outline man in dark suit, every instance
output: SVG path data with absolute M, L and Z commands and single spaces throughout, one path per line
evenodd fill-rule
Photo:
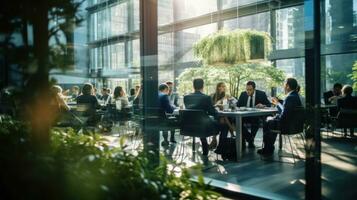
M 294 115 L 294 110 L 302 106 L 299 96 L 296 90 L 298 85 L 296 79 L 292 78 L 288 78 L 284 85 L 284 90 L 287 95 L 282 105 L 280 104 L 278 99 L 274 97 L 272 100 L 272 103 L 277 106 L 279 113 L 278 115 L 271 119 L 269 119 L 264 123 L 263 130 L 263 136 L 264 148 L 258 150 L 257 153 L 263 155 L 272 155 L 274 151 L 274 145 L 277 135 L 277 133 L 273 130 L 287 130 L 284 126 L 288 124 L 287 122 L 292 115 Z
M 327 105 L 332 104 L 336 104 L 339 97 L 340 98 L 341 96 L 342 84 L 338 83 L 336 83 L 333 85 L 333 89 L 324 93 L 323 92 L 324 103 Z M 334 108 L 330 108 L 329 111 L 331 116 L 336 117 L 338 112 L 338 110 L 335 106 Z
M 339 112 L 342 108 L 343 109 L 357 110 L 357 97 L 352 97 L 353 89 L 350 85 L 345 85 L 342 89 L 342 91 L 343 97 L 337 100 L 337 108 Z M 352 137 L 354 134 L 354 129 L 352 128 L 350 128 L 350 133 Z M 345 135 L 347 135 L 347 130 L 345 127 L 344 130 Z M 342 116 L 347 118 L 350 116 L 346 115 L 348 116 Z
M 208 115 L 215 117 L 217 116 L 217 111 L 213 106 L 211 97 L 207 95 L 203 94 L 204 83 L 203 79 L 198 78 L 193 80 L 194 93 L 184 96 L 184 100 L 185 108 L 188 109 L 196 109 L 205 111 Z M 219 142 L 217 149 L 221 149 L 224 148 L 222 144 L 223 140 L 227 137 L 228 130 L 228 126 L 224 124 L 220 124 L 216 119 L 212 119 L 212 121 L 211 122 L 217 131 L 217 132 L 221 132 Z M 206 137 L 201 137 L 203 138 L 200 138 L 202 145 L 203 155 L 206 156 L 208 155 L 208 146 Z
M 259 107 L 257 108 L 270 107 L 271 105 L 264 91 L 256 90 L 256 86 L 255 82 L 251 81 L 248 81 L 246 85 L 246 91 L 241 93 L 237 104 L 238 107 Z M 245 146 L 245 142 L 248 142 L 249 146 L 249 148 L 253 148 L 255 147 L 254 143 L 254 139 L 259 128 L 260 117 L 248 117 L 243 119 L 243 137 L 245 141 L 241 144 L 243 144 L 243 149 Z M 251 132 L 249 132 L 247 126 L 249 123 L 251 127 Z
M 163 112 L 162 115 L 166 115 L 166 113 L 173 113 L 175 108 L 170 102 L 169 97 L 169 87 L 167 84 L 163 83 L 164 84 L 160 84 L 159 89 L 159 105 L 162 112 Z M 163 134 L 164 141 L 160 144 L 163 146 L 167 146 L 169 144 L 168 137 L 168 133 L 164 131 Z M 176 130 L 170 130 L 170 142 L 175 143 L 176 143 L 174 135 L 175 131 Z
M 178 100 L 179 100 L 179 96 L 178 93 L 173 91 L 174 87 L 174 86 L 173 82 L 169 81 L 166 82 L 166 83 L 169 87 L 169 93 L 168 93 L 171 104 L 172 104 L 177 107 L 179 107 Z

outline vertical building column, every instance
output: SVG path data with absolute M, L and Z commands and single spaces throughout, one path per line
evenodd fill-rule
M 158 114 L 158 36 L 157 5 L 157 0 L 140 0 L 140 45 L 141 67 L 142 88 L 143 114 L 144 149 L 144 150 L 152 153 L 149 154 L 149 159 L 153 165 L 157 165 L 159 162 L 159 135 L 157 122 L 159 121 Z
M 304 23 L 305 34 L 305 71 L 306 77 L 305 81 L 306 89 L 306 106 L 309 118 L 306 121 L 306 128 L 305 132 L 306 136 L 306 153 L 305 176 L 306 181 L 305 190 L 305 199 L 321 199 L 321 147 L 320 124 L 320 115 L 319 111 L 320 105 L 320 80 L 321 68 L 320 64 L 321 54 L 320 50 L 321 50 L 320 42 L 321 37 L 320 24 L 320 0 L 304 0 L 305 24 Z
M 276 50 L 276 9 L 275 11 L 274 9 L 270 11 L 270 34 L 273 42 L 275 42 L 275 43 L 272 44 L 272 51 L 274 51 Z M 272 87 L 271 90 L 271 96 L 276 96 L 277 89 L 276 87 Z M 277 64 L 276 60 L 272 60 L 272 66 L 276 68 L 277 66 Z

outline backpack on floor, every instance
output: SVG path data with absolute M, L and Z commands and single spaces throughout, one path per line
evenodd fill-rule
M 235 138 L 225 138 L 222 143 L 223 149 L 221 149 L 221 156 L 223 160 L 236 161 L 237 156 L 236 147 Z

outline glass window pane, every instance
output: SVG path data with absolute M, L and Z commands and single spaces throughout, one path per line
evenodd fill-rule
M 110 35 L 113 36 L 114 36 L 125 33 L 128 31 L 128 18 L 127 7 L 127 3 L 122 3 L 111 7 L 110 11 L 111 17 L 111 18 L 109 26 L 110 28 Z
M 252 29 L 260 31 L 264 31 L 270 33 L 270 13 L 268 12 L 264 12 L 266 13 L 261 13 L 253 15 L 238 18 L 224 21 L 224 28 L 228 30 L 233 30 L 238 28 L 243 29 Z
M 304 68 L 305 64 L 305 59 L 303 58 L 298 58 L 296 59 L 291 59 L 277 60 L 276 62 L 277 68 L 283 70 L 285 73 L 286 77 L 292 77 L 296 79 L 297 79 L 298 83 L 301 87 L 301 95 L 304 96 L 305 94 L 305 72 Z M 278 87 L 277 89 L 277 93 L 278 95 L 282 95 L 284 93 L 283 88 L 284 87 Z
M 140 40 L 138 39 L 132 41 L 132 59 L 131 63 L 132 67 L 140 67 Z
M 357 41 L 357 34 L 356 30 L 357 26 L 357 1 L 355 0 L 326 0 L 325 6 L 326 14 L 325 27 L 326 25 L 326 36 L 325 40 L 326 44 L 329 44 L 338 42 L 342 42 Z
M 222 8 L 225 9 L 233 7 L 235 7 L 243 5 L 253 4 L 264 0 L 222 0 Z
M 117 69 L 124 68 L 125 66 L 125 47 L 124 43 L 119 43 L 111 45 L 110 46 L 110 55 L 111 59 L 110 69 Z
M 140 15 L 139 11 L 140 13 L 139 8 L 140 10 L 139 5 L 139 0 L 133 0 L 133 11 L 134 9 L 133 15 L 134 25 L 133 29 L 135 30 L 139 30 L 140 26 L 139 28 L 140 24 Z
M 158 23 L 159 25 L 171 23 L 173 22 L 173 0 L 158 0 Z
M 171 33 L 166 33 L 168 34 L 163 34 L 158 36 L 158 61 L 159 65 L 163 65 L 172 63 L 174 54 L 174 47 L 172 35 L 174 35 Z
M 276 11 L 276 49 L 281 49 L 300 48 L 304 48 L 304 15 L 303 6 L 297 6 L 299 7 L 294 7 L 282 9 Z
M 175 47 L 175 61 L 178 62 L 182 62 L 197 61 L 198 59 L 194 57 L 192 48 L 194 43 L 196 42 L 203 37 L 211 33 L 213 33 L 217 31 L 217 23 L 212 23 L 214 24 L 210 24 L 202 26 L 192 28 L 181 31 L 175 33 L 175 38 L 176 42 Z
M 180 20 L 194 17 L 206 14 L 212 12 L 217 11 L 217 0 L 175 0 L 174 8 L 175 16 L 175 20 Z
M 334 83 L 340 83 L 343 85 L 347 84 L 352 85 L 352 81 L 350 77 L 348 75 L 352 73 L 352 68 L 355 61 L 357 61 L 357 53 L 353 53 L 351 54 L 331 55 L 322 57 L 322 59 L 325 59 L 325 67 L 326 71 L 325 73 L 322 71 L 322 85 L 325 85 L 325 90 L 327 90 L 331 89 Z M 324 66 L 322 66 L 322 70 L 324 69 Z

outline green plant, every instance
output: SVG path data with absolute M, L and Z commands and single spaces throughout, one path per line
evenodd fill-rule
M 203 78 L 205 82 L 205 87 L 206 93 L 214 92 L 217 82 L 224 82 L 228 85 L 229 93 L 233 96 L 238 97 L 239 93 L 244 89 L 243 83 L 249 80 L 254 80 L 258 82 L 263 82 L 261 89 L 267 90 L 280 84 L 284 81 L 285 76 L 283 71 L 271 66 L 271 63 L 266 60 L 271 50 L 272 41 L 269 33 L 243 29 L 231 31 L 222 30 L 207 36 L 198 41 L 193 47 L 194 55 L 203 60 L 203 67 L 197 68 L 187 68 L 178 77 L 179 84 L 178 89 L 180 93 L 184 94 L 192 90 L 192 80 L 195 78 Z
M 357 91 L 357 62 L 356 60 L 352 68 L 352 72 L 349 76 L 353 82 L 353 90 L 356 91 Z
M 261 89 L 267 90 L 272 87 L 276 87 L 283 83 L 285 77 L 284 72 L 276 68 L 271 66 L 269 62 L 261 62 L 257 63 L 247 63 L 237 64 L 230 66 L 206 66 L 198 68 L 187 68 L 179 75 L 178 80 L 179 82 L 178 89 L 181 94 L 192 90 L 192 80 L 195 78 L 203 78 L 205 82 L 205 87 L 206 93 L 213 93 L 218 82 L 226 82 L 228 90 L 231 95 L 237 97 L 239 96 L 240 92 L 244 90 L 244 82 L 249 80 L 253 80 L 264 83 L 260 85 Z
M 227 65 L 246 62 L 250 60 L 259 58 L 266 59 L 269 54 L 271 50 L 271 38 L 268 33 L 264 32 L 257 31 L 245 29 L 238 29 L 240 30 L 230 31 L 222 30 L 203 38 L 196 43 L 193 47 L 194 55 L 202 59 L 205 64 L 210 65 L 216 65 L 218 64 Z
M 191 175 L 185 168 L 175 168 L 181 170 L 179 175 L 168 169 L 168 162 L 162 159 L 160 165 L 153 170 L 149 165 L 148 156 L 141 152 L 136 155 L 126 152 L 123 138 L 119 143 L 119 147 L 108 146 L 108 142 L 101 136 L 96 134 L 86 135 L 81 135 L 70 129 L 52 129 L 49 151 L 35 151 L 31 141 L 32 139 L 28 125 L 6 117 L 0 117 L 0 155 L 1 159 L 0 172 L 0 184 L 3 198 L 12 199 L 111 199 L 217 199 L 219 195 L 211 190 L 209 186 L 204 183 L 201 175 L 198 182 L 190 182 Z

